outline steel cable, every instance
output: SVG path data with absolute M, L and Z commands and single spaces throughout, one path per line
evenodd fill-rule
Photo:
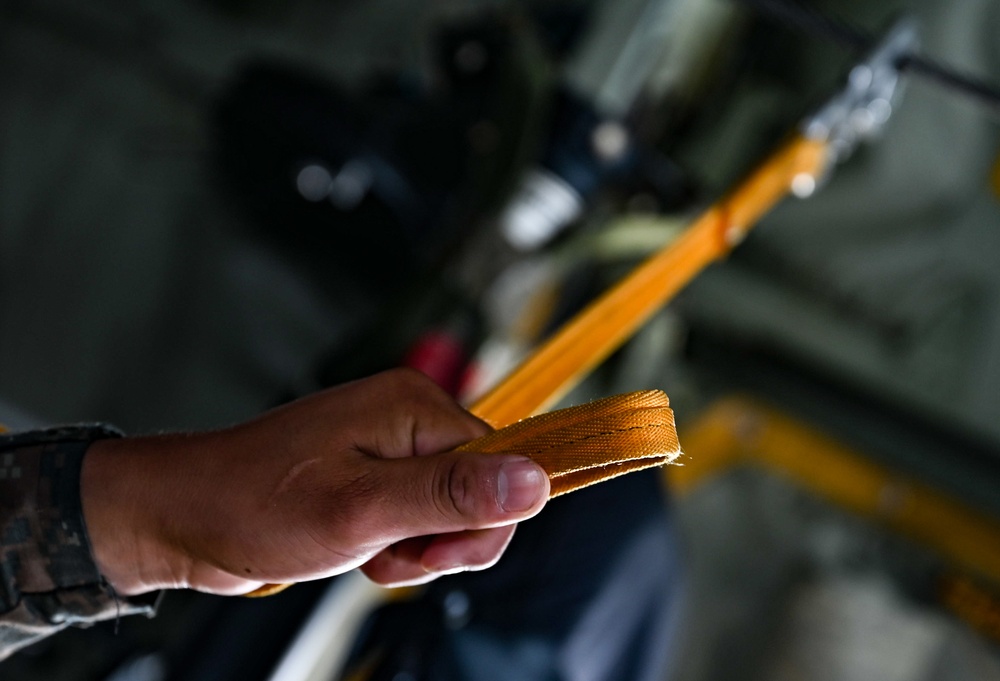
M 795 30 L 817 36 L 852 49 L 864 50 L 873 48 L 878 42 L 876 37 L 845 20 L 794 0 L 737 0 L 742 4 L 757 10 L 763 15 Z M 912 54 L 904 57 L 898 65 L 899 69 L 923 78 L 953 92 L 960 94 L 986 107 L 996 116 L 1000 116 L 1000 87 L 981 78 L 962 73 L 938 61 L 919 54 Z

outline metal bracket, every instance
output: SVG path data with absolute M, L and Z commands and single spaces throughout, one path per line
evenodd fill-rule
M 865 60 L 855 66 L 848 75 L 846 87 L 812 116 L 802 123 L 803 134 L 808 138 L 828 143 L 830 165 L 843 162 L 861 142 L 869 141 L 880 134 L 891 115 L 901 89 L 900 78 L 900 66 L 905 58 L 917 52 L 918 38 L 917 22 L 912 17 L 905 17 L 895 24 Z

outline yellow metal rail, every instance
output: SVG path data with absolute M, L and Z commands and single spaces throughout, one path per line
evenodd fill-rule
M 930 486 L 880 466 L 830 437 L 775 410 L 745 398 L 727 398 L 716 404 L 682 433 L 685 455 L 678 462 L 684 465 L 666 467 L 665 472 L 669 486 L 680 495 L 686 494 L 709 478 L 740 465 L 762 466 L 792 480 L 839 506 L 867 517 L 934 550 L 960 568 L 1000 586 L 1000 521 L 984 514 Z

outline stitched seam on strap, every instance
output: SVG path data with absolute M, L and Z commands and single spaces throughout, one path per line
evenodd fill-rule
M 531 452 L 526 454 L 526 456 L 534 456 L 555 448 L 575 445 L 595 438 L 651 428 L 673 428 L 663 424 L 644 424 L 646 425 L 635 426 L 627 428 L 618 429 L 601 432 L 585 436 L 578 439 L 568 439 Z

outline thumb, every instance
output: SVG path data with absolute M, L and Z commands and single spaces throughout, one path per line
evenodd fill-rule
M 540 466 L 524 456 L 467 452 L 449 452 L 430 456 L 384 459 L 373 462 L 381 468 L 382 481 L 394 505 L 393 514 L 396 525 L 397 540 L 408 537 L 510 525 L 539 513 L 548 498 L 550 487 L 548 476 Z

